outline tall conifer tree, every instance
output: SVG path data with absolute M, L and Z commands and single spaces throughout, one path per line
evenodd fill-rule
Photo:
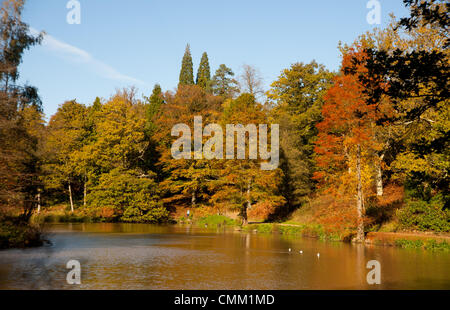
M 201 59 L 197 74 L 196 83 L 199 86 L 206 90 L 209 88 L 210 84 L 211 77 L 208 56 L 206 52 L 204 52 Z
M 193 85 L 194 83 L 193 68 L 193 63 L 189 44 L 187 44 L 185 52 L 182 61 L 182 65 L 179 78 L 179 84 L 182 85 Z

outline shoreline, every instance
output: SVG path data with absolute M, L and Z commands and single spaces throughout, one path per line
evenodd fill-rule
M 251 222 L 245 226 L 241 225 L 238 221 L 226 216 L 220 215 L 211 215 L 203 217 L 177 218 L 172 217 L 168 222 L 158 224 L 183 225 L 189 225 L 201 228 L 223 228 L 234 229 L 235 231 L 259 233 L 260 234 L 277 234 L 318 239 L 318 240 L 325 241 L 351 243 L 351 234 L 347 233 L 343 235 L 334 234 L 327 232 L 322 226 L 317 224 L 285 223 L 275 223 Z M 414 249 L 429 250 L 450 251 L 450 234 L 441 234 L 433 232 L 411 232 L 404 231 L 400 232 L 367 232 L 364 245 L 369 246 L 387 246 Z M 29 226 L 45 224 L 58 224 L 71 223 L 75 224 L 86 223 L 116 223 L 133 224 L 128 222 L 100 221 L 84 215 L 70 214 L 50 214 L 52 213 L 34 216 Z M 16 248 L 17 246 L 3 247 L 3 249 Z M 22 247 L 27 247 L 26 243 L 22 243 Z M 137 223 L 140 224 L 153 224 L 151 223 Z
M 434 232 L 411 232 L 403 231 L 401 232 L 367 232 L 365 240 L 363 244 L 366 246 L 380 246 L 395 247 L 426 250 L 450 251 L 450 234 L 441 234 Z M 236 230 L 246 232 L 251 232 L 263 234 L 277 234 L 295 236 L 300 236 L 306 238 L 312 238 L 329 242 L 336 242 L 353 243 L 349 234 L 342 238 L 336 234 L 327 233 L 322 226 L 315 224 L 270 223 L 259 223 L 251 222 L 245 226 L 237 225 L 227 226 Z M 190 224 L 200 228 L 206 220 L 200 221 L 194 219 Z

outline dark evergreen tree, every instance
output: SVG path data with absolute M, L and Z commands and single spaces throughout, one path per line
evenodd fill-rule
M 162 90 L 160 85 L 156 83 L 153 89 L 152 94 L 150 97 L 150 101 L 149 101 L 151 105 L 159 106 L 164 103 L 164 100 L 162 96 Z
M 154 89 L 153 87 L 152 95 L 149 97 L 145 97 L 146 105 L 146 132 L 148 136 L 152 135 L 156 129 L 154 122 L 154 119 L 157 115 L 160 110 L 161 106 L 164 102 L 162 91 L 162 90 L 159 84 L 155 84 Z
M 212 86 L 214 94 L 227 98 L 231 98 L 235 96 L 235 94 L 239 92 L 238 83 L 233 77 L 234 76 L 234 72 L 222 63 L 216 71 L 212 81 Z
M 163 96 L 162 90 L 159 84 L 155 84 L 152 93 L 151 97 L 145 97 L 146 107 L 146 119 L 145 132 L 146 138 L 149 143 L 145 155 L 145 159 L 146 169 L 149 170 L 155 171 L 155 165 L 158 160 L 159 156 L 157 149 L 158 141 L 154 140 L 154 135 L 157 128 L 155 120 L 159 115 L 162 106 L 165 102 Z
M 101 108 L 101 101 L 99 97 L 96 97 L 96 98 L 92 106 L 92 109 L 96 111 L 99 111 Z
M 179 78 L 179 84 L 182 85 L 193 85 L 194 83 L 193 68 L 193 63 L 189 44 L 187 44 L 185 52 L 182 61 L 182 65 Z
M 207 53 L 205 52 L 204 52 L 201 59 L 197 74 L 196 83 L 199 86 L 206 90 L 210 89 L 210 82 L 211 78 L 209 62 Z
M 314 142 L 317 138 L 318 131 L 315 125 L 322 120 L 321 110 L 324 101 L 323 97 L 331 85 L 334 74 L 328 71 L 324 66 L 313 61 L 309 64 L 299 63 L 292 64 L 290 68 L 283 70 L 281 75 L 272 84 L 268 94 L 268 98 L 274 106 L 271 113 L 275 120 L 280 126 L 281 167 L 283 171 L 282 191 L 288 203 L 289 208 L 284 208 L 283 211 L 291 211 L 305 203 L 315 187 L 312 177 L 316 169 L 314 157 Z

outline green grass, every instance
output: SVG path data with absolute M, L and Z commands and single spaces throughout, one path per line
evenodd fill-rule
M 408 249 L 415 248 L 422 248 L 424 244 L 423 241 L 419 240 L 413 240 L 415 241 L 403 239 L 398 239 L 396 240 L 395 241 L 395 245 L 399 247 L 406 248 L 410 248 Z
M 385 223 L 379 227 L 376 227 L 379 229 L 375 229 L 372 231 L 387 232 L 397 232 L 399 229 L 399 225 L 397 222 L 393 221 Z
M 427 250 L 438 250 L 447 252 L 450 251 L 450 244 L 445 241 L 439 242 L 438 242 L 435 240 L 431 239 L 426 241 L 424 247 Z
M 287 235 L 303 235 L 305 234 L 307 230 L 307 226 L 306 225 L 296 226 L 291 226 L 277 225 L 276 229 L 280 234 Z
M 450 244 L 445 241 L 439 242 L 433 239 L 425 240 L 426 241 L 418 240 L 414 240 L 399 239 L 395 240 L 395 245 L 399 247 L 410 249 L 421 249 L 437 251 L 446 251 L 444 252 L 450 251 Z
M 249 232 L 252 231 L 260 233 L 273 233 L 274 225 L 275 224 L 266 223 L 262 223 L 264 224 L 250 224 L 243 227 L 243 231 Z
M 243 226 L 243 230 L 248 232 L 253 231 L 260 233 L 278 233 L 284 235 L 309 237 L 318 238 L 319 240 L 338 241 L 342 240 L 341 236 L 336 234 L 328 233 L 324 230 L 322 226 L 317 224 L 298 224 L 284 225 L 268 223 L 264 223 L 262 224 L 251 224 L 244 227 Z
M 212 228 L 230 226 L 238 226 L 239 224 L 238 222 L 228 217 L 221 215 L 211 215 L 209 216 L 200 218 L 196 220 L 195 219 L 195 224 L 201 226 L 205 226 Z

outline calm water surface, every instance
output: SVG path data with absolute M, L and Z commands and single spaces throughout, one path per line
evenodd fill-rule
M 373 246 L 368 247 L 339 243 L 330 243 L 304 238 L 218 230 L 209 230 L 184 226 L 164 226 L 137 224 L 60 224 L 49 227 L 48 237 L 53 244 L 34 249 L 0 251 L 0 289 L 290 289 L 294 290 L 305 289 L 450 289 L 450 255 L 446 253 Z M 81 285 L 76 286 L 66 284 L 66 263 L 74 258 L 81 263 Z M 378 260 L 381 264 L 381 285 L 371 286 L 366 283 L 366 275 L 369 270 L 364 267 L 369 260 Z

